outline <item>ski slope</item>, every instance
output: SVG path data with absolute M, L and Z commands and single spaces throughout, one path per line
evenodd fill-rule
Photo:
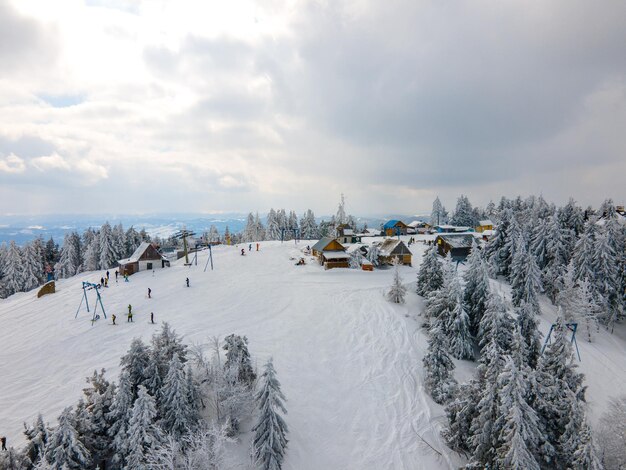
M 203 272 L 207 253 L 200 253 L 197 266 L 185 267 L 180 260 L 164 270 L 134 274 L 128 283 L 113 280 L 102 296 L 109 318 L 91 325 L 91 315 L 83 309 L 74 319 L 82 294 L 81 281 L 99 282 L 102 272 L 88 273 L 57 282 L 57 293 L 36 299 L 36 291 L 21 293 L 0 301 L 0 344 L 3 350 L 0 365 L 0 432 L 8 437 L 9 445 L 22 444 L 22 421 L 31 422 L 40 410 L 47 421 L 54 422 L 62 409 L 78 401 L 87 376 L 97 368 L 106 368 L 110 378 L 117 378 L 120 359 L 136 336 L 148 341 L 158 327 L 149 323 L 149 314 L 153 310 L 157 322 L 168 321 L 187 343 L 207 344 L 212 336 L 223 337 L 231 333 L 247 335 L 252 356 L 260 365 L 271 355 L 288 401 L 289 444 L 284 468 L 293 470 L 344 469 L 443 469 L 459 467 L 464 460 L 446 448 L 439 434 L 446 420 L 441 407 L 433 403 L 424 390 L 421 361 L 427 347 L 426 334 L 420 327 L 421 299 L 412 291 L 424 244 L 413 245 L 414 267 L 399 267 L 410 292 L 405 306 L 388 303 L 382 295 L 392 281 L 393 270 L 364 271 L 343 269 L 325 271 L 308 257 L 306 266 L 294 266 L 306 243 L 263 242 L 260 250 L 240 256 L 240 247 L 219 246 L 213 250 L 215 270 Z M 622 329 L 612 336 L 602 331 L 592 345 L 580 338 L 581 369 L 588 376 L 591 417 L 596 420 L 609 397 L 626 389 L 626 346 Z M 475 364 L 458 360 L 457 377 L 462 381 L 470 377 Z M 240 455 L 243 467 L 250 435 L 243 434 L 234 454 Z M 554 314 L 551 306 L 544 305 L 541 329 L 546 332 Z M 125 323 L 128 303 L 133 304 L 134 323 Z M 110 314 L 117 313 L 119 326 L 111 326 Z M 190 277 L 191 287 L 185 287 L 185 278 Z M 152 288 L 152 299 L 147 298 L 147 288 Z

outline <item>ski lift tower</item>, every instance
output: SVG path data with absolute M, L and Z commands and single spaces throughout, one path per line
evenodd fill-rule
M 174 238 L 183 240 L 184 253 L 185 259 L 185 266 L 190 266 L 191 264 L 189 261 L 188 252 L 188 248 L 187 237 L 195 236 L 195 232 L 187 230 L 184 228 L 171 236 Z

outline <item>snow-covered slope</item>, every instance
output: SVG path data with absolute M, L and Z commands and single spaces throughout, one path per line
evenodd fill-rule
M 393 270 L 362 271 L 342 269 L 326 271 L 310 261 L 304 266 L 293 265 L 305 243 L 262 242 L 260 251 L 240 256 L 240 248 L 223 246 L 214 249 L 215 270 L 203 272 L 207 253 L 200 254 L 198 266 L 186 267 L 177 262 L 170 269 L 134 274 L 128 283 L 113 281 L 102 295 L 110 320 L 101 319 L 92 326 L 89 315 L 84 309 L 74 318 L 82 294 L 81 281 L 97 281 L 103 273 L 88 273 L 57 282 L 57 293 L 37 299 L 35 292 L 21 293 L 0 301 L 0 433 L 7 435 L 10 444 L 20 444 L 22 421 L 31 421 L 39 410 L 52 423 L 64 407 L 75 403 L 82 392 L 85 377 L 104 366 L 112 377 L 117 377 L 120 356 L 126 352 L 133 336 L 148 340 L 157 327 L 149 323 L 149 312 L 154 311 L 157 322 L 167 321 L 190 343 L 208 343 L 209 337 L 235 333 L 248 335 L 251 354 L 261 364 L 271 355 L 288 401 L 289 446 L 284 469 L 426 469 L 453 468 L 461 463 L 460 458 L 445 448 L 438 434 L 446 420 L 441 408 L 430 400 L 423 388 L 421 360 L 426 348 L 426 336 L 419 326 L 420 299 L 413 292 L 417 267 L 400 267 L 403 278 L 411 287 L 406 305 L 395 305 L 386 301 L 382 293 L 391 283 Z M 587 374 L 592 417 L 596 420 L 608 397 L 626 388 L 626 345 L 621 332 L 612 336 L 603 331 L 592 345 L 580 339 L 581 369 Z M 456 376 L 464 380 L 472 373 L 473 363 L 462 362 Z M 551 306 L 543 305 L 547 312 L 542 319 L 542 329 L 546 332 L 553 315 Z M 415 266 L 420 262 L 423 244 L 412 245 Z M 127 324 L 125 314 L 129 303 L 133 305 L 135 323 Z M 110 314 L 117 313 L 119 326 L 111 326 Z M 243 435 L 241 444 L 242 456 L 249 436 Z M 185 278 L 190 277 L 191 288 L 185 288 Z M 147 287 L 152 289 L 152 299 L 147 299 Z M 422 438 L 442 455 L 432 451 Z

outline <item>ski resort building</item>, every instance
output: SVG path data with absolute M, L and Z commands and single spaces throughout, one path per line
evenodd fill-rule
M 399 264 L 408 265 L 410 266 L 412 262 L 412 253 L 404 243 L 403 241 L 396 239 L 386 239 L 378 247 L 379 260 L 380 264 L 392 265 L 395 261 Z
M 312 255 L 317 258 L 319 262 L 325 269 L 340 268 L 348 268 L 350 255 L 346 250 L 344 246 L 335 239 L 326 237 L 319 240 L 312 248 Z
M 429 232 L 431 228 L 431 225 L 427 223 L 422 221 L 417 220 L 408 224 L 407 234 L 425 234 Z
M 388 236 L 403 235 L 407 235 L 408 226 L 403 222 L 399 220 L 390 220 L 384 224 L 383 228 L 384 234 Z
M 436 225 L 434 228 L 437 233 L 452 233 L 473 232 L 475 229 L 471 227 L 461 226 L 447 225 L 441 224 L 443 225 Z
M 471 234 L 441 234 L 436 237 L 435 241 L 438 251 L 441 256 L 445 256 L 450 252 L 454 261 L 461 261 L 465 260 L 471 251 L 472 243 L 475 237 Z
M 490 219 L 486 219 L 484 220 L 480 220 L 475 230 L 480 233 L 481 233 L 488 230 L 488 231 L 492 231 L 493 229 L 493 223 Z
M 170 263 L 157 249 L 155 245 L 147 242 L 142 242 L 140 245 L 129 258 L 118 260 L 120 274 L 124 275 L 125 274 L 131 275 L 140 271 L 151 270 L 159 268 L 169 267 Z
M 361 239 L 360 235 L 356 234 L 352 228 L 346 224 L 342 224 L 337 227 L 337 239 L 340 243 L 345 244 L 360 243 Z

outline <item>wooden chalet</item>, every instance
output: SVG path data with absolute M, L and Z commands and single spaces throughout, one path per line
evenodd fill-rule
M 350 254 L 346 252 L 345 247 L 335 239 L 328 237 L 324 237 L 312 246 L 312 255 L 317 258 L 319 262 L 325 269 L 340 268 L 348 268 L 349 264 Z
M 408 265 L 410 266 L 412 262 L 412 254 L 408 247 L 404 243 L 403 241 L 396 239 L 386 239 L 378 247 L 378 258 L 380 263 L 391 265 L 395 262 L 399 264 Z
M 361 236 L 355 233 L 355 232 L 349 225 L 345 224 L 341 224 L 336 228 L 337 234 L 336 240 L 341 243 L 346 244 L 361 243 Z
M 441 256 L 446 256 L 450 252 L 454 261 L 461 261 L 465 260 L 471 251 L 472 243 L 475 237 L 471 234 L 441 234 L 436 237 L 435 242 L 438 252 Z
M 429 233 L 430 229 L 431 229 L 431 225 L 427 223 L 422 221 L 417 220 L 408 224 L 408 228 L 407 233 L 410 234 L 424 234 Z
M 142 242 L 132 255 L 129 258 L 118 260 L 119 270 L 120 274 L 124 275 L 125 274 L 131 275 L 140 271 L 158 269 L 166 267 L 169 267 L 170 263 L 157 249 L 155 245 L 147 242 Z
M 478 226 L 475 228 L 476 232 L 483 233 L 481 232 L 488 231 L 492 231 L 493 229 L 493 223 L 490 219 L 486 219 L 484 220 L 480 220 Z
M 403 222 L 399 220 L 390 220 L 384 224 L 383 229 L 385 236 L 407 235 L 408 226 Z

